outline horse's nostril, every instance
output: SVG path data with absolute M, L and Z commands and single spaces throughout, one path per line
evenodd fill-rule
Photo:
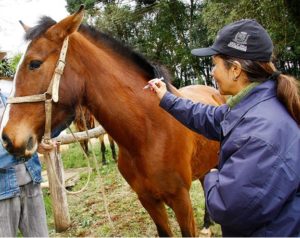
M 13 144 L 11 139 L 10 138 L 6 133 L 2 133 L 2 143 L 4 148 L 16 158 L 26 158 L 30 156 L 31 155 L 30 153 L 26 154 L 25 155 L 26 149 L 31 150 L 34 148 L 34 144 L 35 142 L 34 137 L 30 136 L 26 144 L 24 143 L 20 143 L 19 145 Z
M 7 149 L 12 147 L 12 143 L 9 137 L 4 133 L 2 135 L 3 146 L 6 148 L 7 148 Z
M 27 143 L 26 149 L 28 150 L 32 150 L 34 146 L 34 140 L 32 136 L 30 136 Z

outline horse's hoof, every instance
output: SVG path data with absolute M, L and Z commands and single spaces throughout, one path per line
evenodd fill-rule
M 200 236 L 211 237 L 212 235 L 210 228 L 203 228 L 200 232 Z

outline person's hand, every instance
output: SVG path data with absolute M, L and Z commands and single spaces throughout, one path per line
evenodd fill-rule
M 49 143 L 45 143 L 42 139 L 42 141 L 39 145 L 37 151 L 39 152 L 37 153 L 43 154 L 48 153 L 53 150 L 53 149 L 57 147 L 57 142 L 55 141 L 50 140 Z
M 154 79 L 148 82 L 149 85 L 151 90 L 155 91 L 157 95 L 161 100 L 167 91 L 166 84 L 160 80 Z

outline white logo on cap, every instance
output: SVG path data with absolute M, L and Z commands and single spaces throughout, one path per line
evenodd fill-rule
M 235 36 L 233 40 L 229 42 L 228 47 L 229 47 L 242 51 L 246 52 L 247 50 L 247 42 L 249 35 L 248 33 L 244 32 L 238 32 Z

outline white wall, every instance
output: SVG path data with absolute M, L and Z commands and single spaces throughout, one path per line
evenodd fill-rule
M 5 80 L 1 79 L 0 82 L 0 87 L 1 91 L 4 95 L 9 96 L 10 93 L 12 88 L 13 82 L 12 80 Z

